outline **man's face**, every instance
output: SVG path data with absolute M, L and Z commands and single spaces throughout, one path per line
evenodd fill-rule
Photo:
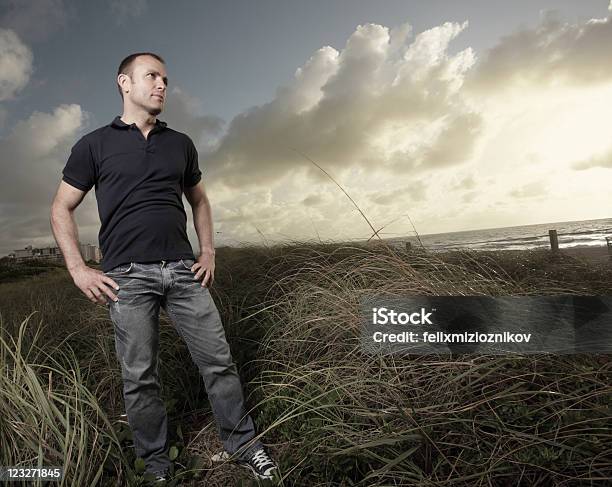
M 152 115 L 158 115 L 163 109 L 166 95 L 167 81 L 167 76 L 164 64 L 150 56 L 140 56 L 133 61 L 132 68 L 132 76 L 128 78 L 126 82 L 129 92 L 123 94 L 125 98 L 134 105 L 142 108 Z

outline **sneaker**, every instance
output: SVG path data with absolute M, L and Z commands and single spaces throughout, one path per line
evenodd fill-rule
M 154 473 L 145 474 L 145 485 L 150 486 L 161 487 L 167 485 L 168 479 L 167 475 L 160 473 L 152 474 Z
M 260 448 L 255 451 L 246 459 L 238 459 L 237 463 L 242 466 L 248 468 L 253 472 L 255 476 L 261 479 L 274 479 L 273 474 L 278 471 L 278 468 L 274 461 L 269 457 L 264 448 Z
M 229 461 L 231 459 L 231 455 L 227 452 L 224 449 L 223 451 L 216 453 L 211 456 L 211 460 L 213 463 Z

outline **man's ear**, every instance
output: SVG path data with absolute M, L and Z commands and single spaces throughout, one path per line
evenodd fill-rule
M 124 87 L 129 87 L 129 84 L 131 80 L 129 76 L 128 75 L 124 73 L 120 73 L 117 77 L 117 82 L 121 88 L 122 92 L 126 93 L 129 92 L 129 89 L 124 89 Z

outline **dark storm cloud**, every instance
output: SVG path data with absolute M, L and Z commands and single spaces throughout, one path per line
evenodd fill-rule
M 68 20 L 69 14 L 63 0 L 37 0 L 33 1 L 13 0 L 0 0 L 0 26 L 15 31 L 21 38 L 27 42 L 38 42 L 46 40 L 54 33 L 65 26 Z

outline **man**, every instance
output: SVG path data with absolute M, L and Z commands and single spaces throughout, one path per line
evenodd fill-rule
M 104 126 L 82 137 L 73 147 L 52 205 L 51 226 L 74 283 L 93 303 L 108 304 L 115 333 L 115 347 L 122 370 L 124 400 L 137 454 L 145 460 L 146 470 L 164 482 L 169 466 L 166 411 L 160 397 L 157 367 L 160 306 L 166 311 L 186 344 L 203 378 L 225 450 L 216 459 L 236 458 L 240 464 L 249 468 L 260 478 L 270 478 L 277 468 L 259 441 L 251 441 L 256 435 L 252 419 L 245 412 L 242 388 L 218 312 L 207 288 L 214 280 L 215 256 L 211 210 L 201 179 L 196 148 L 189 136 L 171 129 L 155 117 L 162 112 L 166 98 L 167 78 L 164 59 L 154 53 L 136 53 L 125 58 L 120 65 L 117 76 L 118 88 L 123 100 L 123 114 Z M 86 266 L 78 248 L 78 232 L 72 213 L 94 185 L 101 224 L 99 235 L 103 272 Z M 201 254 L 195 258 L 186 233 L 186 215 L 182 201 L 183 191 L 191 206 Z

